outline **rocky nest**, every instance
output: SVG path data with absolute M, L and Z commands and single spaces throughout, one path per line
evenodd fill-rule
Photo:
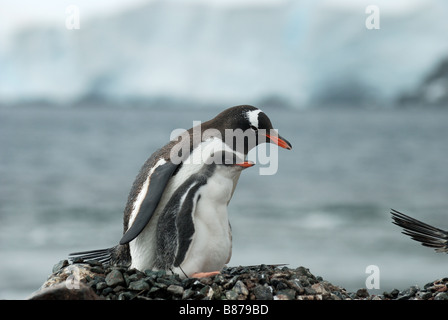
M 318 276 L 314 276 L 307 268 L 303 267 L 292 269 L 285 266 L 273 265 L 261 265 L 245 267 L 225 267 L 219 275 L 206 278 L 192 278 L 182 279 L 177 275 L 172 275 L 162 271 L 154 271 L 148 270 L 144 272 L 124 267 L 106 266 L 97 261 L 79 261 L 70 265 L 67 260 L 63 260 L 54 266 L 52 274 L 39 290 L 32 295 L 29 299 L 97 299 L 120 300 L 259 300 L 443 300 L 448 299 L 448 277 L 427 284 L 422 288 L 414 286 L 402 291 L 396 289 L 381 295 L 370 295 L 366 289 L 360 289 L 356 292 L 347 292 L 344 288 L 334 285 Z

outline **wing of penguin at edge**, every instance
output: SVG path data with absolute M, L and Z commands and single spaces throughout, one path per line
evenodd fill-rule
M 147 178 L 147 189 L 143 199 L 133 222 L 121 239 L 119 243 L 123 245 L 128 243 L 137 237 L 146 226 L 150 220 L 159 203 L 166 186 L 167 185 L 175 170 L 178 168 L 179 164 L 175 164 L 167 160 L 166 162 L 156 167 L 152 173 Z

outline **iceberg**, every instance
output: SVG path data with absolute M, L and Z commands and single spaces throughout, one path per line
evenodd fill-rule
M 17 32 L 0 49 L 0 101 L 28 101 L 43 100 L 61 103 L 93 99 L 115 101 L 163 99 L 229 105 L 245 103 L 258 104 L 281 104 L 294 107 L 310 107 L 332 104 L 375 105 L 392 103 L 403 92 L 418 85 L 425 76 L 448 52 L 448 43 L 445 39 L 448 32 L 448 2 L 420 0 L 389 2 L 385 0 L 377 1 L 382 25 L 379 30 L 369 30 L 365 26 L 367 1 L 307 1 L 222 2 L 155 0 L 109 15 L 81 18 L 81 27 L 77 30 L 67 30 L 64 24 L 28 27 Z

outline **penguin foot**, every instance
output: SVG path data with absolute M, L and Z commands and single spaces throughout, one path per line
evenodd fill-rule
M 220 274 L 220 271 L 215 271 L 211 272 L 201 272 L 192 274 L 191 278 L 201 278 L 210 277 Z

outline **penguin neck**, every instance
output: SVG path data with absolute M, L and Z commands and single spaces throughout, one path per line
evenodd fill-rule
M 211 140 L 215 143 L 221 143 L 226 146 L 222 148 L 233 152 L 241 159 L 245 159 L 248 152 L 249 151 L 246 145 L 241 145 L 240 147 L 239 141 L 235 141 L 235 132 L 231 128 L 227 128 L 225 124 L 222 119 L 218 116 L 212 119 L 201 124 L 201 144 L 202 144 Z M 193 136 L 194 132 L 194 128 L 190 128 L 190 138 L 195 141 Z M 192 142 L 191 146 L 191 150 L 198 146 Z
M 227 183 L 231 183 L 231 190 L 229 194 L 229 198 L 227 200 L 227 204 L 231 199 L 235 190 L 237 184 L 242 170 L 238 170 L 234 168 L 225 167 L 221 165 L 215 165 L 215 169 L 213 177 L 214 177 L 214 181 L 224 184 Z

